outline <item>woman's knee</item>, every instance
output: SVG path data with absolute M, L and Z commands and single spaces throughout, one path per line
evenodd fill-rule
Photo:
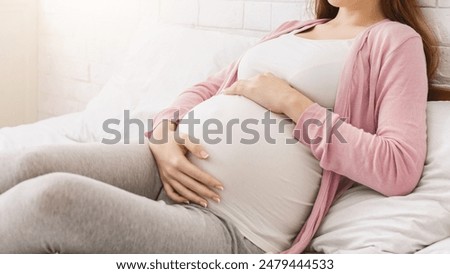
M 44 218 L 51 217 L 65 218 L 72 215 L 73 209 L 78 209 L 83 199 L 83 193 L 86 194 L 85 184 L 82 183 L 83 177 L 78 175 L 67 173 L 50 173 L 36 178 L 25 183 L 24 187 L 30 202 L 31 202 L 36 214 Z
M 17 164 L 18 172 L 24 179 L 31 178 L 44 174 L 51 172 L 50 166 L 48 163 L 48 153 L 46 147 L 34 147 L 29 149 L 28 149 L 18 156 Z
M 78 226 L 86 223 L 82 218 L 89 206 L 84 199 L 80 198 L 81 195 L 89 190 L 89 179 L 84 177 L 68 173 L 51 173 L 28 180 L 21 183 L 13 188 L 2 197 L 4 204 L 9 215 L 8 221 L 5 225 L 6 229 L 15 230 L 14 235 L 20 235 L 16 238 L 24 237 L 30 241 L 30 245 L 24 246 L 24 250 L 29 250 L 34 247 L 33 252 L 61 252 L 61 248 L 77 248 L 78 241 L 71 241 L 77 234 L 73 233 L 84 233 L 75 230 Z M 73 244 L 67 247 L 67 243 Z M 13 247 L 17 249 L 18 245 Z

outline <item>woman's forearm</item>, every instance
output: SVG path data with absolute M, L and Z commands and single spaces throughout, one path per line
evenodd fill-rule
M 285 102 L 284 109 L 284 114 L 290 118 L 294 123 L 298 123 L 297 122 L 305 110 L 310 106 L 314 104 L 314 102 L 293 88 L 292 89 L 290 93 L 290 94 L 284 102 Z

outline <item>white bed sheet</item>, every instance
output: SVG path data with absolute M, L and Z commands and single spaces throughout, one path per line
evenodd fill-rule
M 36 123 L 23 125 L 15 127 L 5 127 L 0 129 L 0 150 L 9 150 L 42 145 L 55 144 L 64 144 L 77 143 L 76 141 L 68 137 L 67 136 L 67 132 L 74 128 L 79 128 L 81 113 L 75 113 L 40 121 Z

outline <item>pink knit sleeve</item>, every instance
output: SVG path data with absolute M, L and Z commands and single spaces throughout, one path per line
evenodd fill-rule
M 387 56 L 383 63 L 377 84 L 377 103 L 379 107 L 377 129 L 375 134 L 368 133 L 342 120 L 340 116 L 325 109 L 317 104 L 310 106 L 301 116 L 294 131 L 294 137 L 310 148 L 315 157 L 319 160 L 322 168 L 331 171 L 349 178 L 387 196 L 405 195 L 411 192 L 416 187 L 421 176 L 426 155 L 426 111 L 428 84 L 425 58 L 422 41 L 419 36 L 407 40 L 398 48 Z M 339 132 L 346 142 L 341 142 L 334 136 L 326 135 L 330 128 Z M 305 138 L 302 128 L 312 121 L 321 121 L 308 127 L 308 138 Z
M 227 75 L 231 73 L 237 61 L 235 61 L 227 67 L 223 69 L 217 73 L 209 77 L 204 81 L 197 84 L 189 88 L 180 94 L 171 105 L 171 106 L 165 109 L 161 112 L 156 115 L 153 120 L 154 128 L 163 120 L 170 120 L 182 117 L 194 107 L 198 104 L 204 101 L 213 96 L 217 93 L 219 89 L 226 79 Z

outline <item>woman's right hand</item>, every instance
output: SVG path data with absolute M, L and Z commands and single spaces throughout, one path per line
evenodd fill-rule
M 188 203 L 192 202 L 207 208 L 208 203 L 207 198 L 211 199 L 220 203 L 220 195 L 211 189 L 223 190 L 223 184 L 210 175 L 201 170 L 187 159 L 186 154 L 188 152 L 203 160 L 207 159 L 209 156 L 199 144 L 193 144 L 187 135 L 176 136 L 175 125 L 166 121 L 155 128 L 149 141 L 149 147 L 156 161 L 163 186 L 168 196 L 174 201 L 180 203 Z M 163 123 L 170 123 L 164 127 Z

